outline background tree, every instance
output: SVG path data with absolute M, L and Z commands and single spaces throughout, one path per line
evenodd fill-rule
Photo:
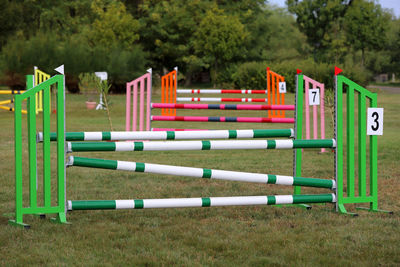
M 244 28 L 244 27 L 237 17 L 224 14 L 223 10 L 214 7 L 213 9 L 208 11 L 201 22 L 195 34 L 195 48 L 196 54 L 204 58 L 204 61 L 210 64 L 211 71 L 211 75 L 215 88 L 218 75 L 218 67 L 228 63 L 236 57 L 240 57 L 241 54 L 245 52 L 243 45 L 248 35 Z
M 389 20 L 388 14 L 383 12 L 381 6 L 369 1 L 361 0 L 355 0 L 352 6 L 347 10 L 345 18 L 346 35 L 347 39 L 355 49 L 360 50 L 362 54 L 361 59 L 361 66 L 364 66 L 365 62 L 365 50 L 378 50 L 383 48 L 387 42 L 386 33 L 387 27 Z
M 305 0 L 301 1 L 297 0 L 287 0 L 288 11 L 296 15 L 296 19 L 299 29 L 307 36 L 307 40 L 314 50 L 314 59 L 317 60 L 321 55 L 321 51 L 325 50 L 328 43 L 323 41 L 326 35 L 330 33 L 337 19 L 343 17 L 348 7 L 352 4 L 353 0 Z

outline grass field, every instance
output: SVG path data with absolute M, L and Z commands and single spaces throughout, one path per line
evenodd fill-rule
M 14 211 L 13 113 L 0 110 L 0 124 L 2 128 L 0 139 L 0 266 L 46 265 L 53 266 L 75 265 L 98 266 L 166 266 L 170 265 L 189 266 L 321 266 L 400 266 L 400 260 L 400 136 L 399 132 L 400 94 L 387 94 L 379 91 L 378 106 L 385 108 L 384 135 L 378 138 L 379 150 L 379 205 L 381 209 L 395 211 L 394 215 L 363 212 L 356 218 L 332 212 L 333 205 L 314 205 L 312 210 L 290 207 L 259 206 L 138 210 L 100 211 L 75 211 L 67 214 L 67 218 L 71 225 L 57 225 L 33 216 L 27 216 L 23 219 L 32 226 L 29 231 L 7 226 L 8 214 Z M 67 200 L 194 197 L 291 194 L 294 188 L 286 186 L 257 184 L 134 173 L 72 167 L 67 169 Z M 100 158 L 265 173 L 287 175 L 292 175 L 292 150 L 237 150 L 231 151 L 136 152 L 102 153 L 81 153 L 77 155 Z M 67 131 L 109 131 L 108 122 L 104 112 L 85 109 L 83 96 L 68 94 L 66 98 L 67 108 Z M 304 151 L 303 177 L 333 178 L 333 153 L 318 154 L 318 150 Z M 227 123 L 169 123 L 154 122 L 154 127 L 237 129 L 288 128 L 292 125 L 278 125 Z M 125 130 L 125 95 L 112 95 L 111 114 L 115 130 Z M 216 114 L 228 116 L 262 116 L 263 112 L 246 112 L 212 111 L 206 110 L 200 114 Z M 332 137 L 332 121 L 327 113 L 328 138 Z M 329 192 L 321 189 L 303 189 L 304 192 Z M 179 111 L 180 115 L 194 115 L 195 111 Z M 293 103 L 293 94 L 288 94 L 287 103 Z M 8 98 L 2 95 L 0 100 Z M 355 210 L 350 204 L 349 210 Z

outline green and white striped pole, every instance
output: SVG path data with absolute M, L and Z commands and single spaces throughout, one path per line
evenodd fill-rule
M 106 169 L 117 170 L 122 170 L 134 172 L 141 172 L 161 174 L 169 175 L 184 176 L 224 180 L 250 182 L 286 185 L 315 187 L 332 189 L 336 188 L 335 180 L 286 176 L 266 174 L 243 172 L 230 171 L 220 170 L 201 168 L 187 167 L 168 165 L 154 164 L 113 160 L 97 159 L 80 157 L 70 156 L 67 165 L 72 166 L 86 167 Z
M 78 152 L 101 151 L 165 151 L 188 150 L 222 150 L 245 149 L 285 149 L 308 148 L 335 148 L 335 139 L 320 139 L 318 140 L 222 140 L 190 141 L 157 141 L 135 142 L 67 142 L 67 152 Z
M 336 202 L 335 194 L 330 194 L 308 195 L 287 195 L 265 196 L 249 196 L 227 197 L 216 197 L 194 198 L 180 198 L 158 199 L 143 199 L 121 200 L 69 200 L 67 203 L 68 210 L 93 210 L 116 209 L 135 209 L 158 208 L 172 208 L 195 207 L 231 206 L 260 205 L 275 205 L 294 204 L 317 203 L 332 203 Z
M 261 138 L 284 137 L 293 137 L 294 135 L 293 129 L 258 129 L 254 130 L 219 130 L 197 131 L 146 131 L 124 132 L 66 132 L 66 141 L 112 141 L 135 140 L 162 140 L 197 139 L 228 139 L 251 138 Z M 37 139 L 38 143 L 43 141 L 43 134 L 39 132 Z M 56 133 L 51 133 L 50 136 L 51 141 L 56 141 L 57 139 Z

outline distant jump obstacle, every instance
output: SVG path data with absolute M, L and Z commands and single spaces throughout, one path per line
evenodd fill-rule
M 268 95 L 267 93 L 268 104 L 273 105 L 284 105 L 285 103 L 286 84 L 283 76 L 271 71 L 269 67 L 267 67 L 266 70 L 267 83 L 267 87 Z M 268 117 L 277 118 L 284 118 L 285 116 L 285 111 L 283 110 L 269 110 L 268 113 Z
M 161 97 L 162 103 L 151 103 L 151 84 L 147 84 L 146 91 L 144 93 L 145 88 L 141 87 L 141 96 L 139 105 L 135 102 L 137 90 L 130 91 L 133 81 L 127 84 L 126 130 L 136 130 L 137 112 L 136 113 L 137 106 L 140 106 L 139 121 L 139 131 L 148 130 L 158 131 L 163 130 L 201 130 L 199 129 L 151 128 L 151 121 L 179 121 L 202 122 L 230 122 L 253 123 L 294 123 L 294 118 L 284 118 L 284 114 L 279 116 L 261 117 L 220 117 L 212 116 L 208 117 L 204 116 L 176 116 L 177 109 L 203 109 L 236 110 L 294 110 L 294 105 L 282 105 L 277 101 L 273 101 L 280 104 L 259 105 L 241 104 L 177 104 L 176 102 L 183 101 L 200 102 L 204 101 L 213 102 L 267 102 L 267 98 L 184 98 L 175 97 L 177 94 L 188 93 L 198 94 L 202 93 L 219 94 L 266 94 L 268 90 L 230 90 L 214 89 L 216 90 L 202 89 L 193 90 L 187 89 L 176 89 L 177 85 L 177 74 L 178 68 L 176 67 L 173 71 L 162 77 L 162 95 Z M 161 115 L 151 115 L 151 109 L 161 109 Z M 146 115 L 143 108 L 145 104 L 144 95 L 147 94 L 146 105 Z M 147 74 L 136 79 L 135 81 L 141 81 Z M 131 105 L 132 93 L 133 95 L 133 105 Z M 146 126 L 142 123 L 145 119 L 146 118 Z M 133 119 L 129 116 L 133 112 Z M 271 95 L 275 97 L 275 91 Z M 276 83 L 273 83 L 274 88 Z M 132 127 L 128 126 L 132 124 Z
M 15 219 L 8 222 L 17 226 L 28 227 L 23 221 L 23 214 L 57 214 L 56 222 L 66 223 L 66 212 L 74 210 L 162 208 L 250 205 L 299 204 L 308 203 L 335 203 L 337 212 L 346 213 L 345 204 L 357 203 L 369 203 L 368 211 L 378 211 L 377 148 L 377 136 L 369 135 L 369 177 L 366 173 L 366 103 L 371 107 L 376 107 L 377 95 L 370 92 L 341 75 L 335 75 L 335 139 L 302 140 L 302 127 L 303 91 L 298 89 L 296 97 L 296 122 L 294 130 L 232 130 L 179 132 L 175 131 L 153 132 L 87 132 L 65 133 L 65 105 L 64 76 L 57 75 L 15 98 L 15 168 L 16 186 Z M 295 195 L 261 196 L 209 197 L 191 198 L 110 200 L 66 200 L 66 165 L 71 166 L 177 175 L 202 178 L 290 185 L 295 186 Z M 294 149 L 294 161 L 293 176 L 287 176 L 197 168 L 90 158 L 70 156 L 66 162 L 66 146 L 69 152 L 80 151 L 91 151 L 196 150 L 229 149 Z M 327 148 L 335 150 L 335 180 L 301 177 L 302 156 L 301 148 Z M 21 118 L 21 102 L 28 100 L 28 113 L 29 197 L 28 204 L 23 202 L 23 179 L 22 156 L 23 152 Z M 109 141 L 142 139 L 151 140 L 204 139 L 270 138 L 270 137 L 294 137 L 294 140 L 229 140 L 213 141 L 209 140 L 176 142 L 170 141 L 164 143 L 156 142 L 136 142 L 74 143 L 65 141 L 96 141 L 105 140 Z M 358 117 L 358 158 L 358 179 L 359 191 L 355 194 L 354 135 L 354 93 L 359 94 Z M 36 155 L 38 142 L 43 143 L 43 205 L 37 204 L 38 190 L 36 186 L 38 163 Z M 51 140 L 57 143 L 57 190 L 53 190 L 57 195 L 57 204 L 51 203 L 52 181 L 50 166 L 51 162 L 50 145 Z M 50 133 L 50 106 L 49 101 L 50 87 L 54 83 L 57 87 L 57 132 Z M 36 124 L 34 99 L 39 90 L 44 94 L 43 132 L 36 134 Z M 333 190 L 333 193 L 306 195 L 300 194 L 300 186 L 307 186 Z M 346 138 L 347 172 L 343 168 L 343 111 L 347 117 Z M 343 109 L 343 85 L 348 85 L 347 109 Z M 347 189 L 344 195 L 344 177 L 347 173 Z M 303 81 L 303 74 L 296 77 L 297 84 Z M 369 192 L 365 189 L 368 182 L 370 187 Z
M 151 130 L 156 131 L 190 131 L 202 129 L 151 128 L 151 121 L 175 121 L 208 122 L 235 122 L 258 123 L 294 123 L 294 118 L 284 118 L 284 114 L 275 111 L 294 110 L 294 105 L 284 105 L 284 94 L 279 92 L 279 83 L 285 80 L 283 77 L 267 69 L 267 83 L 270 90 L 243 90 L 211 89 L 176 89 L 177 67 L 173 71 L 162 77 L 162 103 L 151 103 L 151 96 L 152 87 L 151 82 L 151 68 L 146 74 L 127 84 L 126 105 L 126 131 L 147 131 Z M 306 125 L 305 129 L 306 139 L 311 139 L 310 120 L 310 106 L 312 106 L 313 120 L 313 139 L 318 138 L 318 110 L 317 106 L 319 105 L 320 126 L 320 138 L 325 139 L 325 133 L 324 84 L 318 82 L 304 75 L 303 80 L 297 84 L 296 90 L 303 90 L 305 93 L 305 117 Z M 274 111 L 274 113 L 270 113 L 268 117 L 218 117 L 214 116 L 210 117 L 200 116 L 176 116 L 176 109 L 184 109 L 203 110 L 207 109 L 224 110 L 263 110 Z M 219 102 L 223 101 L 230 102 L 268 102 L 277 104 L 181 104 L 176 102 L 176 94 L 186 93 L 199 94 L 203 93 L 216 94 L 270 94 L 269 101 L 265 98 L 256 99 L 242 98 L 177 98 L 179 100 L 184 101 L 201 102 L 199 101 Z M 162 109 L 162 115 L 151 116 L 152 109 Z M 326 152 L 325 148 L 321 148 L 321 152 Z M 140 113 L 137 112 L 138 106 L 140 107 Z M 140 99 L 138 102 L 138 96 L 140 94 Z M 138 119 L 141 122 L 137 125 Z M 298 70 L 299 75 L 302 70 Z M 143 81 L 147 78 L 147 83 Z M 134 82 L 138 84 L 133 86 Z M 140 83 L 140 91 L 138 89 Z
M 32 80 L 27 80 L 26 82 L 26 86 L 27 90 L 28 90 L 33 87 L 50 78 L 50 75 L 40 70 L 35 66 L 34 69 L 34 79 Z M 42 92 L 39 92 L 36 96 L 36 101 L 35 105 L 36 109 L 36 114 L 43 111 L 43 97 Z M 0 101 L 0 109 L 1 109 L 14 112 L 16 110 L 11 106 L 7 106 L 14 103 L 14 99 L 12 99 L 8 100 Z M 20 94 L 26 91 L 24 90 L 0 90 L 0 95 L 11 95 Z M 22 114 L 27 114 L 26 110 L 22 110 Z
M 147 73 L 136 79 L 126 84 L 126 122 L 125 131 L 137 131 L 137 120 L 138 116 L 137 113 L 137 109 L 139 89 L 140 87 L 140 94 L 139 127 L 140 131 L 144 131 L 144 121 L 146 117 L 146 130 L 149 131 L 150 129 L 150 108 L 152 88 L 152 69 L 148 69 Z M 147 92 L 146 105 L 146 113 L 144 112 L 145 108 L 145 91 Z
M 8 105 L 10 105 L 14 103 L 14 99 L 8 99 L 10 100 L 6 100 L 0 101 L 0 109 L 13 112 L 15 111 L 14 107 Z M 0 95 L 11 95 L 20 94 L 25 91 L 21 90 L 0 90 Z M 24 114 L 27 114 L 26 110 L 22 110 L 20 111 Z

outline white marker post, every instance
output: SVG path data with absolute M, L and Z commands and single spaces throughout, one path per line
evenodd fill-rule
M 107 80 L 108 78 L 108 73 L 106 72 L 95 72 L 95 75 L 101 79 L 101 81 Z M 96 108 L 96 110 L 105 109 L 106 109 L 104 104 L 103 101 L 103 97 L 101 92 L 100 96 L 99 103 Z

